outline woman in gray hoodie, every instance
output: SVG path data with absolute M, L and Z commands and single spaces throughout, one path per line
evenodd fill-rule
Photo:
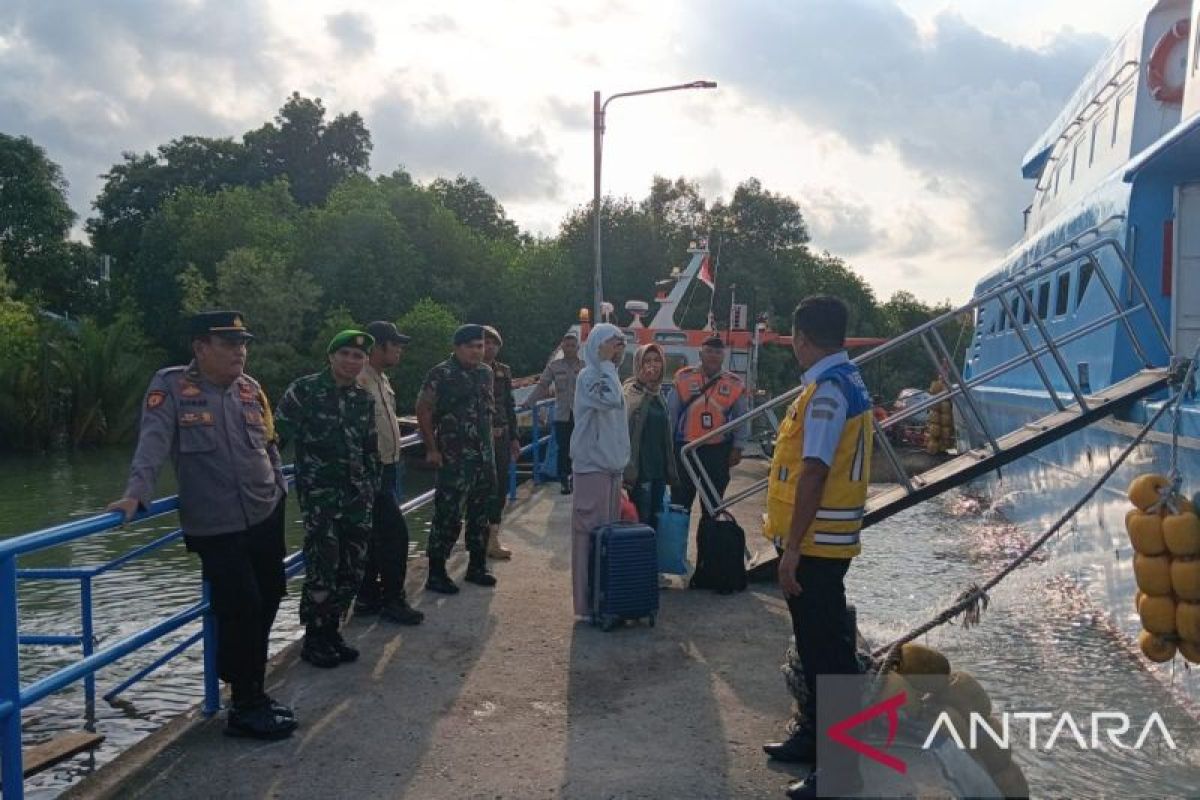
M 577 378 L 574 402 L 575 427 L 571 439 L 574 490 L 572 506 L 572 570 L 574 610 L 578 622 L 589 619 L 588 572 L 592 529 L 618 520 L 623 472 L 629 460 L 630 446 L 625 404 L 617 366 L 623 359 L 625 348 L 624 334 L 615 326 L 603 322 L 593 328 L 585 343 L 583 351 L 584 368 Z

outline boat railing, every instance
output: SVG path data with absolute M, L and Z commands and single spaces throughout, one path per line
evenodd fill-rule
M 202 580 L 198 599 L 189 606 L 101 648 L 94 633 L 93 580 L 180 541 L 184 533 L 178 528 L 102 563 L 62 567 L 18 568 L 16 559 L 109 532 L 126 524 L 120 512 L 112 511 L 0 540 L 0 792 L 6 800 L 23 798 L 24 781 L 21 713 L 24 708 L 83 680 L 86 725 L 95 725 L 96 672 L 199 620 L 200 628 L 109 689 L 102 697 L 109 703 L 199 642 L 203 643 L 203 713 L 211 715 L 220 709 L 220 692 L 216 661 L 216 624 L 210 612 L 208 584 Z M 77 581 L 79 588 L 80 627 L 78 633 L 21 633 L 20 628 L 18 581 Z M 548 399 L 521 413 L 532 414 L 532 440 L 519 451 L 532 462 L 535 483 L 550 469 L 553 439 L 543 418 L 553 416 L 554 399 Z M 82 657 L 24 686 L 21 681 L 21 648 L 30 646 L 80 647 Z M 177 512 L 178 496 L 157 499 L 130 520 L 141 522 Z M 401 511 L 407 515 L 431 503 L 436 492 L 431 489 L 402 502 Z M 295 577 L 304 567 L 303 551 L 295 551 L 284 558 L 286 576 Z M 518 467 L 515 459 L 509 466 L 508 495 L 515 500 Z M 419 432 L 401 437 L 402 451 L 418 447 L 422 441 Z M 293 481 L 291 465 L 284 469 L 290 486 Z
M 1171 339 L 1120 240 L 1107 230 L 1118 217 L 1110 218 L 1083 232 L 1048 255 L 1007 276 L 965 303 L 853 359 L 861 368 L 887 357 L 911 352 L 911 346 L 918 345 L 930 363 L 931 371 L 940 377 L 945 388 L 882 421 L 874 420 L 875 439 L 907 492 L 917 488 L 886 435 L 890 429 L 942 403 L 952 402 L 956 419 L 965 424 L 970 442 L 982 442 L 986 453 L 997 454 L 1002 449 L 999 440 L 1009 431 L 997 431 L 986 419 L 976 398 L 980 389 L 997 378 L 1030 364 L 1058 412 L 1069 407 L 1088 412 L 1090 387 L 1085 390 L 1063 356 L 1063 347 L 1109 326 L 1118 326 L 1144 370 L 1170 365 L 1172 358 Z M 1064 330 L 1060 324 L 1051 331 L 1030 291 L 1038 282 L 1076 263 L 1088 263 L 1112 310 Z M 1021 345 L 1016 355 L 978 374 L 964 375 L 940 331 L 964 318 L 979 320 L 979 309 L 995 302 Z M 697 448 L 728 435 L 736 428 L 793 401 L 805 387 L 798 386 L 755 408 L 750 414 L 716 428 L 682 448 L 682 464 L 697 485 L 706 488 L 698 494 L 711 513 L 718 513 L 766 489 L 766 477 L 723 499 L 695 453 Z M 1104 269 L 1103 259 L 1128 281 L 1129 297 L 1123 301 L 1118 290 L 1119 283 Z M 1139 333 L 1140 314 L 1149 319 L 1149 332 Z M 1018 318 L 1018 308 L 1024 308 L 1023 319 Z M 1052 374 L 1061 381 L 1056 387 Z

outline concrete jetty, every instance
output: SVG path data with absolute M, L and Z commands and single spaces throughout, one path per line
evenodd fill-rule
M 573 622 L 570 595 L 570 500 L 553 487 L 526 488 L 508 513 L 505 528 L 514 559 L 494 567 L 500 583 L 493 591 L 465 584 L 461 593 L 450 598 L 423 592 L 424 564 L 414 561 L 410 577 L 411 599 L 428 615 L 422 627 L 400 628 L 373 620 L 351 620 L 345 634 L 363 652 L 359 662 L 321 671 L 299 661 L 297 647 L 284 652 L 269 682 L 272 695 L 294 707 L 302 725 L 292 739 L 269 744 L 223 737 L 223 717 L 183 719 L 127 753 L 70 792 L 75 797 L 170 798 L 779 798 L 789 780 L 807 770 L 768 762 L 759 746 L 782 735 L 791 704 L 778 668 L 791 635 L 786 610 L 776 586 L 763 584 L 731 597 L 679 588 L 663 590 L 657 626 L 633 625 L 608 633 Z M 756 513 L 741 514 L 751 548 L 764 548 Z M 739 467 L 735 482 L 749 482 L 765 474 L 765 461 Z M 462 553 L 451 563 L 451 575 L 462 574 Z

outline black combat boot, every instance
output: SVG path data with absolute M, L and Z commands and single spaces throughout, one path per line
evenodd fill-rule
M 354 617 L 365 617 L 378 615 L 383 609 L 383 604 L 375 601 L 365 601 L 360 598 L 354 603 Z
M 262 691 L 260 683 L 249 681 L 239 681 L 231 684 L 232 702 L 227 717 L 227 722 L 224 733 L 229 736 L 270 740 L 287 739 L 296 728 L 297 724 L 291 711 L 287 709 L 288 717 L 276 712 L 273 701 Z
M 319 623 L 309 623 L 306 628 L 306 632 L 301 653 L 301 658 L 316 667 L 323 668 L 331 668 L 336 667 L 341 663 L 341 659 L 328 636 L 325 627 Z
M 488 571 L 485 556 L 481 553 L 477 555 L 472 552 L 464 580 L 471 583 L 485 587 L 494 587 L 497 582 L 496 578 Z
M 428 590 L 444 594 L 455 594 L 459 592 L 459 588 L 447 575 L 444 561 L 435 561 L 430 558 L 429 571 L 425 587 Z
M 816 755 L 816 738 L 811 732 L 803 731 L 792 734 L 785 741 L 763 744 L 763 750 L 773 760 L 789 763 L 801 763 L 814 764 Z
M 329 642 L 337 657 L 343 663 L 355 662 L 359 657 L 359 650 L 346 643 L 339 630 L 336 619 L 328 624 L 327 633 Z
M 424 614 L 410 606 L 405 598 L 401 597 L 396 601 L 386 604 L 380 612 L 380 620 L 401 625 L 418 625 L 424 620 Z

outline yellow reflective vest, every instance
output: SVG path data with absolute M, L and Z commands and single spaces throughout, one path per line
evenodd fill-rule
M 796 487 L 803 459 L 804 425 L 807 409 L 819 385 L 829 379 L 837 383 L 848 399 L 847 419 L 834 455 L 816 516 L 801 542 L 801 555 L 832 558 L 851 558 L 861 552 L 860 534 L 867 495 L 873 442 L 872 409 L 869 396 L 857 370 L 851 363 L 832 368 L 807 387 L 791 405 L 779 430 L 770 470 L 766 521 L 763 533 L 779 547 L 786 546 L 794 510 Z

